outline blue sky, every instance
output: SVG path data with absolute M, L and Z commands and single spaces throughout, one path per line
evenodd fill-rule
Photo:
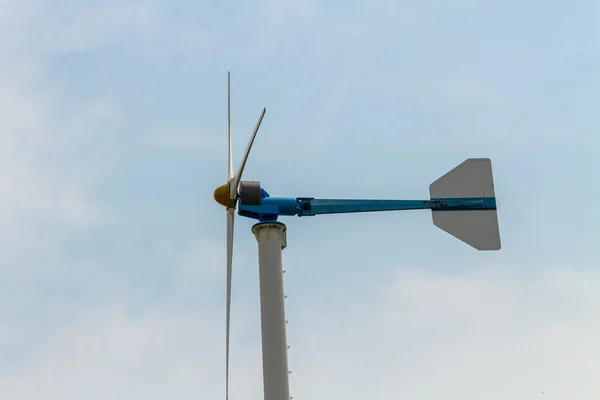
M 259 180 L 272 195 L 347 198 L 428 198 L 428 184 L 470 156 L 492 158 L 503 247 L 500 252 L 477 252 L 433 226 L 428 211 L 286 219 L 289 246 L 284 252 L 292 395 L 297 399 L 432 398 L 459 399 L 590 399 L 600 397 L 599 366 L 600 212 L 593 202 L 600 195 L 599 82 L 600 5 L 596 2 L 508 1 L 497 3 L 469 1 L 372 2 L 260 1 L 255 2 L 76 1 L 0 1 L 0 271 L 0 399 L 217 398 L 224 392 L 225 211 L 213 201 L 212 191 L 226 179 L 226 73 L 231 69 L 234 158 L 239 160 L 262 107 L 268 110 L 245 171 L 246 179 Z M 236 219 L 232 337 L 232 398 L 262 399 L 257 253 L 250 220 Z

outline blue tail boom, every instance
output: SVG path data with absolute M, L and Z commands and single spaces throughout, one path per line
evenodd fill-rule
M 305 197 L 299 198 L 271 197 L 264 197 L 258 206 L 241 205 L 238 213 L 242 216 L 263 221 L 276 221 L 279 216 L 312 216 L 322 214 L 355 213 L 386 211 L 414 210 L 429 209 L 437 211 L 470 210 L 496 210 L 496 198 L 436 198 L 428 200 L 381 200 L 359 199 L 318 199 Z

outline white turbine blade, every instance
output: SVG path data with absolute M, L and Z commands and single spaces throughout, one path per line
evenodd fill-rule
M 230 73 L 228 70 L 228 80 L 227 103 L 227 107 L 228 129 L 228 180 L 232 180 L 230 179 L 233 178 L 233 168 L 232 147 L 231 124 L 230 101 Z
M 226 304 L 226 400 L 228 399 L 229 391 L 229 367 L 230 333 L 231 300 L 232 265 L 233 244 L 234 226 L 234 221 L 235 209 L 228 209 L 227 212 L 227 273 Z
M 266 108 L 264 108 L 261 114 L 253 132 L 239 167 L 233 179 L 233 183 L 230 187 L 230 199 L 236 199 L 237 190 L 239 186 L 243 172 L 250 150 L 252 146 L 261 123 L 266 111 Z

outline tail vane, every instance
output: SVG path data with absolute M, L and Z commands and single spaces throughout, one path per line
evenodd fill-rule
M 431 211 L 434 225 L 478 250 L 499 250 L 501 245 L 497 215 L 497 209 L 487 209 L 483 210 L 449 210 Z M 466 160 L 431 184 L 430 189 L 430 198 L 484 198 L 495 199 L 495 192 L 490 158 L 472 158 Z

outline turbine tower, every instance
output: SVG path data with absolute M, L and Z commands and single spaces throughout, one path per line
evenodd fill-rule
M 227 107 L 228 123 L 228 181 L 214 191 L 214 199 L 225 208 L 227 213 L 226 334 L 226 400 L 229 398 L 229 366 L 233 238 L 235 214 L 259 221 L 251 228 L 258 243 L 264 400 L 286 400 L 290 399 L 283 284 L 282 251 L 287 245 L 285 225 L 277 219 L 281 216 L 312 216 L 324 214 L 431 209 L 433 222 L 436 226 L 478 250 L 497 250 L 501 248 L 491 162 L 488 158 L 469 158 L 429 185 L 430 199 L 426 200 L 317 199 L 310 197 L 272 197 L 261 187 L 260 182 L 241 180 L 248 157 L 266 110 L 262 110 L 238 168 L 234 174 L 232 154 L 230 99 L 230 73 L 228 73 Z

